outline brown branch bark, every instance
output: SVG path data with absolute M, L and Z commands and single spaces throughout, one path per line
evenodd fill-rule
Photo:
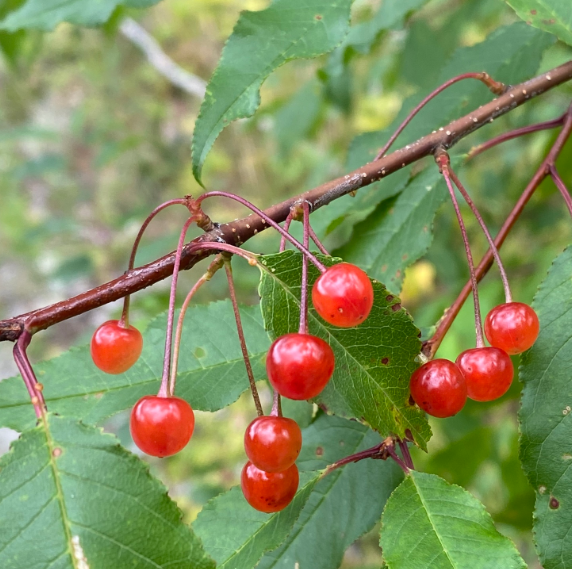
M 265 213 L 278 223 L 284 221 L 295 203 L 305 199 L 314 211 L 347 194 L 387 176 L 398 170 L 431 154 L 439 147 L 447 149 L 476 130 L 517 107 L 572 78 L 572 60 L 550 71 L 510 88 L 497 98 L 434 132 L 380 159 L 367 164 L 353 172 L 268 208 Z M 175 255 L 171 253 L 147 265 L 130 271 L 120 277 L 77 296 L 0 322 L 0 341 L 15 341 L 25 328 L 33 333 L 108 303 L 115 301 L 167 278 L 172 275 Z M 258 215 L 251 215 L 246 218 L 218 226 L 195 240 L 195 242 L 223 242 L 234 245 L 241 245 L 257 233 L 267 228 L 265 223 Z M 190 251 L 191 242 L 183 251 L 180 269 L 187 270 L 215 251 Z

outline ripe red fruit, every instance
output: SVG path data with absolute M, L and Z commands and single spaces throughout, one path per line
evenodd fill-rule
M 517 302 L 511 302 L 496 306 L 489 312 L 485 320 L 485 335 L 492 346 L 499 348 L 511 355 L 519 354 L 529 349 L 537 339 L 539 331 L 539 319 L 533 308 L 526 304 Z
M 175 397 L 145 396 L 136 403 L 131 413 L 130 426 L 132 437 L 136 445 L 145 453 L 153 456 L 162 457 L 169 456 L 177 453 L 187 445 L 193 433 L 195 421 L 192 408 L 185 400 Z
M 312 291 L 312 300 L 314 308 L 325 321 L 335 326 L 342 327 L 352 327 L 362 323 L 367 317 L 372 309 L 374 297 L 373 288 L 370 280 L 366 273 L 356 266 L 348 263 L 341 263 L 328 268 L 315 282 Z
M 416 403 L 420 407 L 430 415 L 441 418 L 453 416 L 463 408 L 467 397 L 467 388 L 465 378 L 456 364 L 446 359 L 437 359 L 428 362 L 416 370 L 412 375 L 410 381 L 410 389 L 411 395 Z
M 258 468 L 266 472 L 277 472 L 286 470 L 295 462 L 300 452 L 302 444 L 302 435 L 298 424 L 293 420 L 285 417 L 269 416 L 260 416 L 253 420 L 246 430 L 244 440 L 246 454 L 251 462 Z
M 247 462 L 242 471 L 241 476 L 241 486 L 244 496 L 249 504 L 257 510 L 267 513 L 271 513 L 281 511 L 291 502 L 297 491 L 299 480 L 299 474 L 296 465 L 294 464 L 284 471 L 279 472 L 269 473 L 259 469 L 250 462 Z
M 93 361 L 98 368 L 107 373 L 112 374 L 119 374 L 124 372 L 130 368 L 137 360 L 141 353 L 143 345 L 143 339 L 141 333 L 133 326 L 124 327 L 118 320 L 111 320 L 102 324 L 95 332 L 92 338 L 91 345 L 91 353 Z
M 508 354 L 503 350 L 493 347 L 481 347 L 467 350 L 461 353 L 456 360 L 457 365 L 465 377 L 468 397 L 477 401 L 492 401 L 504 395 L 511 385 L 514 375 L 513 364 Z
M 323 339 L 307 334 L 291 333 L 280 337 L 274 341 L 269 350 L 266 362 L 267 375 L 271 384 L 280 395 L 297 400 L 309 399 L 319 394 L 327 384 L 333 372 L 335 364 L 333 350 Z

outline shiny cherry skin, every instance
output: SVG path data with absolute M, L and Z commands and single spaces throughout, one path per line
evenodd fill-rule
M 373 306 L 374 296 L 372 284 L 366 273 L 356 266 L 348 263 L 339 263 L 327 269 L 315 282 L 312 289 L 312 300 L 314 308 L 325 321 L 335 326 L 345 328 L 357 326 L 367 318 Z
M 299 473 L 296 465 L 294 464 L 284 471 L 271 473 L 259 469 L 250 462 L 247 462 L 242 471 L 241 476 L 241 486 L 243 494 L 249 504 L 254 508 L 262 512 L 269 513 L 277 512 L 283 510 L 292 500 L 296 493 L 299 482 Z
M 508 354 L 499 348 L 491 347 L 481 347 L 467 350 L 461 353 L 455 361 L 465 378 L 468 398 L 481 402 L 494 400 L 504 395 L 511 385 L 514 375 L 513 364 Z
M 525 303 L 511 302 L 496 306 L 488 314 L 485 320 L 485 334 L 489 342 L 493 346 L 503 350 L 510 355 L 519 354 L 529 349 L 537 339 L 539 332 L 539 319 L 534 309 Z
M 280 337 L 274 341 L 269 350 L 266 362 L 267 376 L 274 389 L 281 395 L 294 400 L 303 400 L 315 397 L 323 390 L 333 373 L 335 364 L 334 355 L 332 349 L 324 340 L 309 334 L 290 333 Z
M 119 374 L 128 370 L 138 359 L 141 353 L 143 345 L 143 339 L 141 333 L 133 326 L 124 327 L 118 320 L 111 320 L 102 324 L 95 332 L 91 341 L 91 353 L 93 361 L 98 368 L 109 374 Z
M 286 470 L 295 462 L 300 452 L 302 444 L 302 435 L 298 424 L 293 420 L 285 417 L 271 416 L 260 416 L 253 420 L 246 430 L 244 440 L 246 454 L 251 462 L 258 468 L 266 472 L 278 472 Z
M 132 437 L 137 447 L 147 454 L 159 457 L 166 457 L 177 453 L 187 445 L 193 433 L 195 421 L 192 408 L 185 400 L 175 397 L 145 396 L 136 403 L 131 413 L 130 426 Z
M 413 373 L 410 380 L 410 388 L 411 396 L 418 406 L 430 415 L 441 418 L 453 416 L 463 408 L 467 397 L 467 388 L 465 378 L 456 364 L 446 359 L 436 359 L 426 363 Z

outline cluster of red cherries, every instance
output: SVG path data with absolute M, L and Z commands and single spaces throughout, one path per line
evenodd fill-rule
M 299 426 L 291 419 L 280 416 L 278 411 L 275 415 L 259 416 L 250 424 L 245 433 L 245 449 L 249 461 L 242 470 L 241 485 L 245 497 L 253 508 L 267 513 L 280 511 L 290 503 L 298 488 L 299 476 L 295 462 L 301 449 L 302 437 Z M 290 333 L 276 339 L 270 347 L 266 362 L 268 381 L 279 395 L 296 400 L 313 399 L 323 390 L 333 374 L 335 363 L 334 354 L 329 344 L 320 338 L 307 333 Z M 160 395 L 145 396 L 136 403 L 131 413 L 130 428 L 134 442 L 142 451 L 152 456 L 165 457 L 179 452 L 190 440 L 194 427 L 194 414 L 190 405 L 182 398 Z M 317 279 L 312 288 L 312 301 L 317 313 L 327 322 L 335 326 L 348 328 L 361 324 L 368 316 L 373 305 L 373 287 L 367 274 L 353 264 L 341 263 L 329 268 Z M 91 344 L 91 353 L 95 365 L 106 373 L 119 374 L 128 370 L 140 356 L 143 343 L 141 334 L 136 328 L 116 320 L 104 322 L 95 332 Z
M 427 362 L 413 373 L 410 382 L 410 390 L 413 400 L 430 415 L 441 418 L 453 416 L 464 407 L 467 397 L 473 400 L 483 402 L 495 400 L 505 394 L 513 381 L 514 371 L 510 355 L 519 354 L 529 349 L 537 339 L 539 332 L 539 322 L 537 314 L 529 305 L 518 302 L 508 302 L 492 308 L 485 320 L 485 335 L 491 346 L 478 347 L 464 351 L 457 358 L 455 363 L 445 359 L 437 359 Z

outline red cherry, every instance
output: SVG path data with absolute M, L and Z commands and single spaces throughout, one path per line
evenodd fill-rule
M 332 349 L 323 339 L 307 334 L 291 333 L 283 336 L 274 341 L 269 350 L 266 362 L 267 375 L 271 384 L 279 394 L 288 398 L 298 400 L 309 399 L 318 395 L 325 387 L 333 373 L 335 362 Z
M 416 370 L 412 375 L 410 381 L 410 392 L 416 404 L 430 415 L 441 418 L 453 416 L 463 408 L 467 397 L 467 388 L 465 379 L 457 365 L 447 359 L 437 359 L 428 362 Z
M 539 319 L 533 308 L 526 304 L 518 302 L 510 302 L 494 307 L 488 314 L 485 320 L 485 335 L 492 346 L 499 348 L 511 355 L 519 354 L 529 349 L 537 339 L 539 332 Z
M 481 347 L 467 350 L 461 353 L 456 360 L 457 365 L 465 377 L 468 397 L 477 401 L 491 401 L 500 397 L 508 390 L 512 382 L 514 374 L 513 364 L 508 354 L 503 350 L 493 347 Z
M 295 462 L 300 452 L 302 444 L 302 435 L 298 424 L 293 420 L 285 417 L 269 416 L 260 416 L 253 420 L 246 430 L 244 440 L 246 453 L 250 461 L 258 468 L 266 472 L 277 472 L 286 470 Z
M 269 473 L 259 469 L 250 462 L 247 462 L 242 471 L 241 478 L 241 486 L 244 496 L 249 504 L 257 510 L 267 513 L 271 513 L 281 511 L 291 502 L 297 491 L 299 480 L 299 475 L 298 470 L 295 464 L 291 465 L 286 471 Z
M 195 420 L 192 408 L 185 400 L 175 397 L 145 396 L 136 403 L 131 413 L 130 426 L 132 437 L 136 445 L 145 453 L 154 456 L 163 457 L 175 454 L 184 448 L 191 438 L 194 428 Z
M 328 268 L 315 282 L 312 291 L 312 300 L 314 308 L 325 321 L 335 326 L 344 328 L 356 326 L 364 321 L 372 309 L 374 297 L 373 288 L 370 280 L 366 273 L 356 266 L 348 263 L 341 263 Z
M 111 320 L 102 324 L 95 332 L 92 338 L 91 345 L 91 353 L 93 361 L 98 368 L 107 373 L 112 374 L 119 374 L 124 372 L 130 368 L 137 360 L 141 353 L 143 345 L 143 339 L 141 333 L 133 326 L 124 327 L 118 320 Z

